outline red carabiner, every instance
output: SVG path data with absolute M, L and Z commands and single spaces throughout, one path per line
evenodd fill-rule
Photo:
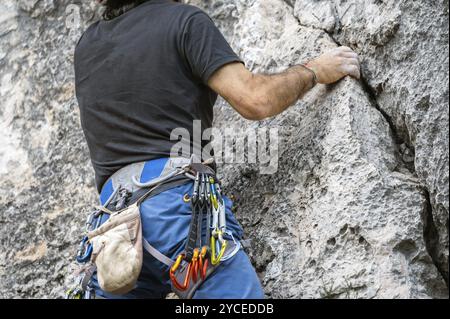
M 201 274 L 202 280 L 205 280 L 206 278 L 206 274 L 209 262 L 207 258 L 204 263 L 201 267 Z
M 191 275 L 192 275 L 193 282 L 197 282 L 198 277 L 199 265 L 200 259 L 201 257 L 198 249 L 196 248 L 193 253 L 193 257 L 191 261 L 191 267 L 192 271 Z
M 175 288 L 181 291 L 185 291 L 189 288 L 191 273 L 191 263 L 189 263 L 187 271 L 183 284 L 180 284 L 177 279 L 175 273 L 179 267 L 181 263 L 181 261 L 185 258 L 185 254 L 180 254 L 177 258 L 176 262 L 174 264 L 171 268 L 169 273 L 170 277 L 171 280 Z

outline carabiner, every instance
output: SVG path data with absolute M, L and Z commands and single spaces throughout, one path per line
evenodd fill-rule
M 242 246 L 241 242 L 236 240 L 233 235 L 231 231 L 226 231 L 225 233 L 230 236 L 235 246 L 233 250 L 231 252 L 227 253 L 227 256 L 222 257 L 221 261 L 223 262 L 230 259 L 236 255 L 238 253 Z
M 93 249 L 93 248 L 92 244 L 87 241 L 89 240 L 87 236 L 85 236 L 82 240 L 80 244 L 80 246 L 77 253 L 76 260 L 79 263 L 85 263 L 89 261 L 90 260 Z
M 65 299 L 82 299 L 83 295 L 82 282 L 83 279 L 82 276 L 78 276 L 74 281 L 74 285 L 67 290 L 65 294 Z
M 205 280 L 209 262 L 206 256 L 208 252 L 208 247 L 206 246 L 204 246 L 199 257 L 199 266 L 201 274 L 202 280 Z M 203 261 L 204 259 L 204 263 Z
M 66 291 L 66 298 L 64 299 L 82 299 L 83 292 L 82 291 L 80 288 L 70 288 L 70 289 Z
M 220 229 L 221 233 L 224 233 L 226 230 L 226 214 L 225 203 L 223 199 L 219 202 L 218 213 L 218 228 Z
M 198 248 L 194 249 L 193 257 L 191 261 L 191 274 L 193 282 L 197 282 L 197 277 L 199 269 L 199 256 L 200 254 Z
M 174 264 L 171 268 L 169 272 L 170 278 L 175 288 L 176 288 L 181 291 L 184 291 L 188 289 L 190 282 L 191 271 L 191 267 L 192 263 L 189 263 L 187 267 L 188 267 L 187 271 L 183 284 L 180 284 L 177 280 L 175 273 L 178 269 L 182 261 L 185 257 L 185 255 L 184 254 L 180 254 L 177 258 L 176 262 Z
M 215 265 L 219 264 L 223 256 L 227 246 L 227 242 L 226 240 L 222 240 L 221 242 L 221 246 L 219 254 L 216 257 L 216 239 L 214 235 L 211 238 L 211 264 L 215 266 Z M 221 231 L 218 232 L 218 233 L 221 238 Z
M 211 202 L 214 209 L 217 209 L 218 207 L 218 203 L 217 194 L 216 192 L 214 179 L 211 176 L 209 180 L 211 192 Z

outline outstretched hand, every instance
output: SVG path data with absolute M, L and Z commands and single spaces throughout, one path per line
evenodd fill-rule
M 325 53 L 307 64 L 305 65 L 315 72 L 318 83 L 325 84 L 330 84 L 335 82 L 348 75 L 358 79 L 360 78 L 360 64 L 358 54 L 348 47 L 342 45 L 341 47 L 335 48 Z

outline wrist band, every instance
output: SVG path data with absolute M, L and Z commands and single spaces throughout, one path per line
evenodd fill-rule
M 313 74 L 314 85 L 312 86 L 315 86 L 318 82 L 317 76 L 314 70 L 308 67 L 307 64 L 300 64 L 300 66 L 301 66 L 305 69 Z

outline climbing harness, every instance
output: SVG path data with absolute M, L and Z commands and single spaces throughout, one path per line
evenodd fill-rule
M 95 298 L 95 292 L 90 286 L 92 276 L 96 271 L 99 278 L 103 269 L 96 267 L 96 260 L 99 250 L 100 254 L 106 250 L 98 246 L 101 241 L 91 239 L 93 233 L 96 237 L 113 216 L 133 205 L 138 205 L 145 199 L 158 194 L 166 190 L 194 180 L 193 194 L 183 196 L 183 201 L 190 204 L 192 211 L 192 218 L 190 223 L 188 236 L 184 250 L 174 261 L 160 252 L 142 237 L 142 247 L 158 260 L 168 266 L 173 290 L 179 297 L 188 299 L 192 297 L 198 287 L 214 272 L 221 262 L 232 258 L 240 249 L 241 245 L 226 228 L 225 204 L 220 185 L 212 168 L 208 166 L 212 161 L 197 163 L 191 158 L 187 164 L 185 159 L 181 160 L 175 160 L 165 165 L 164 169 L 159 176 L 146 181 L 140 181 L 134 172 L 142 173 L 146 165 L 142 163 L 133 164 L 114 174 L 110 179 L 122 182 L 113 188 L 114 190 L 105 202 L 89 215 L 86 222 L 86 228 L 88 235 L 83 237 L 77 252 L 76 258 L 79 268 L 73 284 L 66 294 L 68 299 L 86 299 Z M 101 224 L 108 214 L 108 222 Z M 102 290 L 109 291 L 102 286 L 99 280 Z

